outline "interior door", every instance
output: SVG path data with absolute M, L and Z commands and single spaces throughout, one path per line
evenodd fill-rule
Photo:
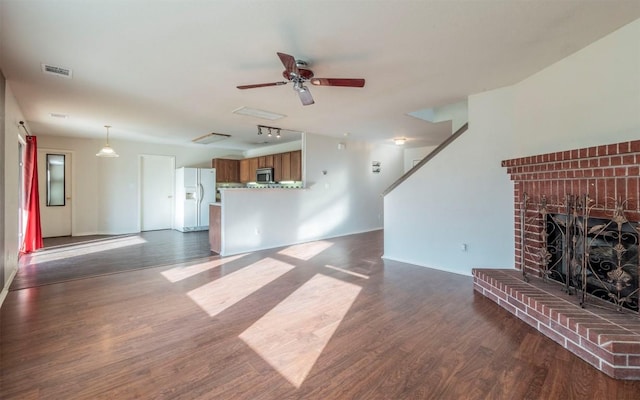
M 72 153 L 58 150 L 38 149 L 38 180 L 41 226 L 43 238 L 52 237 L 71 236 L 72 232 L 71 210 L 72 194 Z
M 140 167 L 141 171 L 141 208 L 140 212 L 141 218 L 141 230 L 145 231 L 167 229 L 171 229 L 171 225 L 173 220 L 174 204 L 174 168 L 175 162 L 174 157 L 169 156 L 147 155 L 142 155 Z

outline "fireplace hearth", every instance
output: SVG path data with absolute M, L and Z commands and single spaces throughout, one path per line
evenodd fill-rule
M 603 372 L 615 378 L 640 380 L 640 303 L 638 250 L 640 229 L 640 140 L 572 150 L 502 161 L 514 184 L 514 206 L 515 270 L 474 270 L 474 289 L 487 297 Z

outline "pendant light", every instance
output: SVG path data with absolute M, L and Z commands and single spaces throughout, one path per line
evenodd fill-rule
M 111 146 L 110 148 L 109 141 L 109 131 L 110 125 L 105 125 L 104 127 L 106 128 L 107 132 L 106 140 L 106 144 L 96 155 L 96 156 L 101 157 L 119 157 L 119 156 Z

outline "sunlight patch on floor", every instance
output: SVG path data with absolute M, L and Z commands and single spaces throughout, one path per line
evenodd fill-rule
M 317 274 L 238 336 L 293 385 L 299 388 L 355 300 L 362 287 L 320 274 Z
M 325 265 L 325 267 L 331 269 L 345 273 L 354 276 L 365 279 L 369 279 L 369 276 L 359 273 L 342 268 L 330 265 Z
M 236 260 L 246 255 L 244 254 L 209 261 L 193 265 L 185 266 L 178 266 L 162 272 L 161 273 L 166 279 L 173 283 L 183 280 L 203 272 L 210 270 L 219 266 Z
M 260 289 L 284 274 L 294 268 L 294 266 L 271 258 L 265 258 L 257 262 L 202 286 L 189 292 L 188 296 L 206 312 L 213 317 Z
M 106 251 L 147 243 L 147 241 L 141 237 L 137 236 L 131 236 L 129 237 L 103 240 L 96 242 L 66 246 L 62 248 L 53 248 L 49 250 L 45 249 L 37 252 L 26 255 L 22 261 L 23 265 L 42 263 L 59 260 Z
M 333 245 L 333 243 L 326 241 L 316 241 L 314 242 L 304 243 L 296 245 L 290 246 L 277 253 L 283 255 L 284 255 L 296 258 L 302 260 L 308 260 L 314 257 L 320 253 Z

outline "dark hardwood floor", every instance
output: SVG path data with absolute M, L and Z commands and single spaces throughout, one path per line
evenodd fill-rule
M 192 259 L 196 260 L 210 255 L 207 231 L 183 233 L 172 230 L 144 232 L 132 235 L 75 237 L 65 237 L 44 239 L 45 249 L 22 257 L 20 261 L 21 266 L 9 290 L 14 290 L 96 276 L 181 262 Z
M 63 262 L 62 269 L 75 266 L 79 276 L 64 270 L 56 282 L 53 261 L 29 263 L 31 287 L 10 291 L 0 311 L 0 399 L 488 399 L 638 399 L 640 382 L 616 381 L 604 375 L 473 290 L 471 278 L 382 259 L 382 231 L 378 231 L 232 257 L 208 256 L 205 242 L 198 236 L 166 231 L 142 236 L 151 250 L 132 250 L 136 244 L 93 252 L 83 250 Z M 105 266 L 94 275 L 82 274 L 85 266 L 98 263 Z M 182 235 L 178 243 L 167 243 L 167 238 Z M 38 279 L 41 267 L 47 283 Z

